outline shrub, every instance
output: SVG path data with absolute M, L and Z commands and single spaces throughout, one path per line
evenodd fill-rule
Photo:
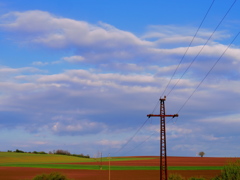
M 69 151 L 65 150 L 57 149 L 59 150 L 53 150 L 53 152 L 50 151 L 49 154 L 53 153 L 54 154 L 63 155 L 74 156 L 84 158 L 90 158 L 90 156 L 89 155 L 79 154 L 71 154 Z
M 24 153 L 24 151 L 18 149 L 17 148 L 15 152 L 18 153 Z
M 221 173 L 222 174 L 212 179 L 213 180 L 240 180 L 240 161 L 235 161 L 237 162 L 229 163 L 228 165 L 224 166 L 224 168 Z
M 168 178 L 168 180 L 185 180 L 181 175 L 177 174 L 170 174 Z
M 76 154 L 71 154 L 72 156 L 84 158 L 90 158 L 90 156 L 89 155 L 85 155 L 81 154 L 80 155 Z
M 71 180 L 69 179 L 65 176 L 57 172 L 52 172 L 54 173 L 47 174 L 43 174 L 35 176 L 32 180 Z
M 36 153 L 40 154 L 48 154 L 46 152 L 42 151 Z
M 192 177 L 187 180 L 205 180 L 205 178 L 198 178 Z
M 54 154 L 65 155 L 71 155 L 69 151 L 65 150 L 62 150 L 61 149 L 54 151 Z

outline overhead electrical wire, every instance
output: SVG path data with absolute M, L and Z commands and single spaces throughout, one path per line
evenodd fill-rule
M 137 134 L 145 125 L 149 119 L 148 117 L 144 122 L 137 130 L 135 133 L 135 134 L 132 135 L 125 144 L 114 153 L 112 154 L 115 154 L 119 152 L 129 144 Z M 155 106 L 152 112 L 153 113 L 157 107 L 159 103 L 159 100 L 158 102 Z
M 188 47 L 178 66 L 175 71 L 167 85 L 165 89 L 163 94 L 164 94 L 169 85 L 175 74 L 177 70 L 184 58 L 188 50 L 193 42 L 193 41 L 195 38 L 205 19 L 206 19 L 207 15 L 209 12 L 215 1 L 216 0 L 213 0 L 209 8 L 208 9 L 208 10 L 198 28 Z M 115 154 L 119 152 L 129 144 L 137 134 L 143 127 L 145 125 L 149 118 L 145 120 L 145 121 L 133 135 L 134 136 L 131 136 L 125 144 L 119 149 L 113 154 Z M 159 101 L 158 101 L 155 106 L 152 112 L 153 113 L 155 111 L 159 104 Z
M 154 132 L 151 134 L 144 140 L 140 143 L 135 146 L 135 147 L 130 150 L 124 153 L 128 153 L 134 150 L 138 147 L 142 145 L 143 144 L 148 140 L 154 135 L 157 133 L 155 132 Z M 165 123 L 167 124 L 174 118 L 171 119 L 167 122 Z M 178 118 L 178 117 L 177 116 L 177 118 Z
M 157 133 L 155 132 L 154 132 L 150 135 L 143 141 L 130 150 L 124 153 L 128 153 L 134 150 L 138 147 L 142 145 L 143 144 L 148 140 L 155 134 Z
M 186 55 L 189 49 L 197 35 L 202 25 L 211 9 L 215 1 L 216 0 L 213 0 L 210 6 L 204 16 L 204 17 L 201 22 L 191 41 L 188 46 L 181 59 L 179 63 L 171 77 L 169 81 L 168 82 L 167 87 L 166 85 L 165 89 L 162 94 L 161 97 L 164 95 L 165 95 L 165 93 L 172 80 L 176 73 L 179 67 Z
M 230 7 L 223 17 L 214 30 L 207 40 L 198 53 L 192 61 L 184 72 L 174 85 L 171 89 L 167 95 L 168 96 L 173 90 L 176 86 L 186 73 L 192 65 L 203 50 L 212 37 L 223 21 L 226 17 L 233 7 L 237 0 L 235 0 Z
M 114 153 L 112 154 L 115 154 L 119 152 L 129 144 L 129 142 L 133 140 L 133 139 L 137 134 L 144 126 L 147 122 L 149 118 L 148 117 L 145 121 L 138 129 L 134 134 L 134 135 L 130 137 L 126 143 Z
M 201 85 L 203 82 L 207 77 L 216 65 L 224 55 L 226 52 L 237 38 L 239 36 L 240 32 L 238 32 L 238 33 L 227 47 L 221 55 L 213 65 L 202 80 L 200 82 L 198 85 L 187 99 L 181 107 L 178 112 L 179 113 L 190 99 L 197 90 Z
M 215 1 L 216 0 L 213 0 L 204 17 L 198 28 L 189 45 L 181 59 L 171 78 L 168 83 L 164 91 L 162 96 L 163 96 L 171 82 L 179 67 L 187 53 L 189 49 L 197 35 L 202 25 L 205 20 Z M 235 0 L 222 19 L 213 32 L 204 45 L 197 55 L 193 60 L 181 77 L 169 92 L 167 95 L 169 95 L 181 79 L 187 71 L 191 66 L 195 60 L 199 55 L 202 51 L 203 49 L 211 38 L 222 22 L 235 4 L 236 0 Z M 228 49 L 237 37 L 238 36 L 240 32 L 239 32 L 232 42 L 230 44 L 223 53 L 220 57 L 215 63 L 206 75 L 193 92 L 185 102 L 178 112 L 179 113 L 199 87 L 209 74 Z M 113 153 L 114 154 L 118 153 L 128 145 L 138 133 L 145 125 L 147 122 L 149 118 L 147 118 L 144 122 L 137 130 L 128 140 L 123 146 Z M 129 151 L 131 151 L 135 149 L 141 145 L 149 139 L 154 133 L 153 133 L 141 143 Z M 153 112 L 155 111 L 159 103 L 159 100 L 158 102 L 155 107 L 154 106 Z
M 172 80 L 176 73 L 179 67 L 186 55 L 189 49 L 197 35 L 202 25 L 211 9 L 215 1 L 216 0 L 213 0 L 204 16 L 204 17 L 201 22 L 194 35 L 190 42 L 179 63 L 171 77 L 161 96 L 159 97 L 162 97 L 165 93 Z M 157 103 L 154 108 L 152 114 L 155 111 L 159 103 Z
M 167 95 L 168 96 L 176 86 L 178 83 L 186 73 L 196 59 L 200 54 L 204 48 L 210 40 L 223 21 L 231 10 L 234 5 L 236 2 L 236 0 L 235 0 L 230 7 L 223 17 L 214 30 L 205 43 L 200 50 L 196 56 L 192 61 L 185 71 L 175 84 L 171 89 Z M 191 41 L 189 45 L 181 59 L 170 80 L 169 81 L 162 95 L 163 96 L 172 80 L 178 69 L 183 60 L 187 53 L 189 49 L 197 35 L 202 25 L 211 9 L 215 1 L 216 0 L 213 0 L 205 15 Z M 178 114 L 181 110 L 186 104 L 199 87 L 209 74 L 219 61 L 237 37 L 240 34 L 237 34 L 237 35 L 234 39 L 229 45 L 223 53 L 219 58 L 208 72 L 206 75 L 193 92 L 185 102 L 178 112 Z M 149 139 L 153 134 L 151 135 L 139 145 L 134 148 L 134 149 L 139 146 L 141 145 Z M 139 131 L 137 131 L 131 139 L 130 137 L 130 141 L 129 141 L 124 145 L 127 145 L 136 135 Z M 159 104 L 157 103 L 153 110 L 154 112 L 157 106 Z

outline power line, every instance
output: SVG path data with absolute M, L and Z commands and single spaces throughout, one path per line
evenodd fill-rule
M 225 14 L 224 16 L 218 24 L 211 35 L 210 35 L 208 39 L 202 47 L 198 53 L 192 61 L 184 72 L 178 80 L 171 89 L 167 95 L 168 97 L 169 95 L 176 86 L 186 73 L 195 61 L 202 51 L 212 37 L 213 35 L 219 27 L 232 8 L 236 2 L 238 0 L 235 0 L 228 10 Z
M 149 118 L 147 118 L 144 123 L 140 126 L 133 136 L 130 138 L 129 139 L 123 146 L 114 153 L 112 154 L 115 154 L 119 152 L 125 147 L 129 144 L 130 140 L 131 142 L 132 140 L 137 134 L 144 126 L 147 122 Z
M 143 144 L 148 140 L 155 134 L 157 133 L 155 132 L 154 132 L 150 135 L 143 141 L 139 144 L 135 146 L 135 147 L 125 153 L 128 153 L 134 150 L 138 147 L 142 145 Z
M 209 12 L 215 1 L 216 0 L 213 0 L 208 10 L 199 26 L 196 32 L 189 45 L 179 64 L 171 78 L 171 79 L 168 83 L 167 87 L 165 89 L 163 94 L 164 94 L 172 79 L 181 63 L 185 56 L 189 48 L 193 42 L 193 41 L 195 38 L 205 19 L 206 19 L 207 15 Z M 148 119 L 146 119 L 146 120 L 142 125 L 135 133 L 132 137 L 130 137 L 128 141 L 118 150 L 114 153 L 117 153 L 127 146 L 128 145 L 131 140 L 132 142 L 132 140 L 142 128 L 146 123 Z M 158 105 L 159 101 L 158 101 L 153 110 L 153 112 L 155 111 Z
M 200 24 L 197 30 L 188 46 L 178 65 L 176 68 L 167 85 L 165 88 L 165 89 L 161 97 L 164 95 L 174 76 L 176 73 L 179 67 L 186 55 L 188 51 L 194 40 L 200 29 L 207 16 L 211 9 L 215 1 L 216 0 L 213 0 L 210 6 L 205 14 L 203 19 Z
M 119 149 L 113 154 L 115 154 L 119 152 L 127 146 L 133 139 L 144 126 L 147 122 L 149 119 L 150 118 L 147 118 L 144 123 L 140 126 L 133 136 L 129 138 L 127 142 Z M 153 110 L 152 113 L 155 111 L 159 104 L 159 101 L 158 101 Z
M 213 0 L 208 10 L 198 28 L 187 49 L 182 57 L 180 62 L 174 72 L 172 76 L 165 89 L 163 94 L 164 94 L 174 76 L 176 72 L 183 60 L 193 42 L 202 25 L 206 18 L 215 1 L 216 0 Z M 195 57 L 190 65 L 187 69 L 188 70 L 192 64 L 199 55 L 203 49 L 206 45 L 213 35 L 224 19 L 230 11 L 234 4 L 235 4 L 236 0 L 234 2 L 225 15 L 220 22 L 211 35 L 208 39 L 207 41 L 199 52 L 197 56 Z M 127 146 L 133 139 L 137 134 L 144 126 L 147 122 L 149 118 L 148 117 L 145 121 L 137 130 L 128 140 L 125 144 L 114 153 L 115 154 L 119 152 Z M 215 64 L 210 70 L 203 80 L 202 80 L 198 86 L 190 96 L 184 104 L 180 109 L 178 112 L 179 113 L 184 106 L 185 106 L 188 101 L 208 75 L 210 72 L 214 67 L 230 46 L 237 37 L 235 37 L 235 38 L 229 46 L 224 52 L 222 55 Z M 168 96 L 171 92 L 173 90 L 180 80 L 180 78 L 178 81 L 170 91 L 168 94 Z M 153 134 L 152 134 L 139 145 L 137 147 L 141 145 L 149 139 Z M 158 105 L 158 103 L 157 103 L 153 110 L 153 112 L 155 111 Z M 186 72 L 186 70 L 183 75 L 180 77 L 182 78 Z M 135 146 L 134 150 L 136 148 Z
M 210 73 L 213 69 L 223 56 L 233 43 L 237 38 L 239 36 L 240 32 L 238 32 L 238 33 L 227 47 L 221 55 L 213 65 L 202 80 L 191 94 L 179 110 L 178 113 L 179 113 L 190 99 L 200 86 Z
M 128 153 L 134 150 L 138 147 L 139 147 L 152 137 L 152 136 L 156 134 L 156 132 L 154 132 L 151 134 L 144 140 L 140 143 L 130 150 L 124 153 Z M 174 118 L 171 119 L 166 122 L 167 125 L 170 121 Z M 178 117 L 177 116 L 177 118 L 178 118 Z

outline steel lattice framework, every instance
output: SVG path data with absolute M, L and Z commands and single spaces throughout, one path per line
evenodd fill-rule
M 160 98 L 160 115 L 149 114 L 147 115 L 149 118 L 153 116 L 156 117 L 160 117 L 160 180 L 166 180 L 168 179 L 167 166 L 167 154 L 166 137 L 166 124 L 165 117 L 178 117 L 178 114 L 170 115 L 166 115 L 165 110 L 165 104 L 166 96 L 163 97 L 165 98 Z

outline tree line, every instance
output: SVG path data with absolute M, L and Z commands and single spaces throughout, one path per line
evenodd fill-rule
M 90 156 L 89 155 L 85 155 L 81 153 L 82 154 L 71 154 L 69 151 L 60 149 L 56 150 L 50 151 L 47 153 L 44 151 L 39 151 L 27 152 L 17 149 L 14 151 L 8 150 L 7 152 L 23 153 L 27 153 L 38 154 L 52 154 L 61 155 L 65 155 L 79 157 L 86 158 L 90 158 Z

